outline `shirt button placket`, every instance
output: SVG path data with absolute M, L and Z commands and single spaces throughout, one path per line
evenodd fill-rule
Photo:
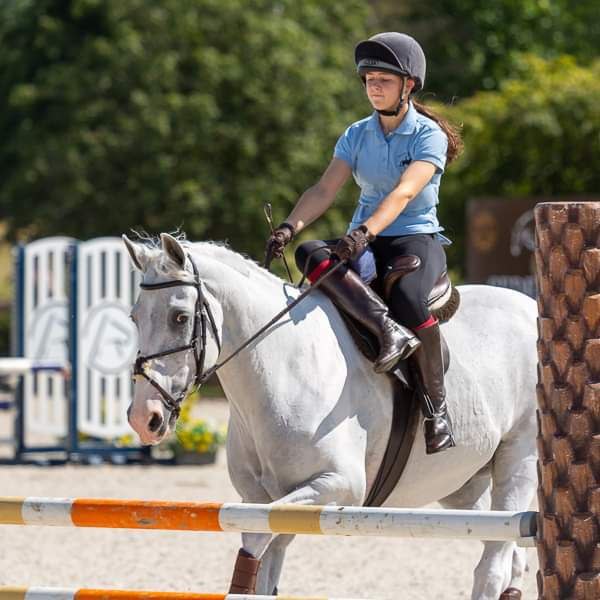
M 391 173 L 390 156 L 391 137 L 389 140 L 386 140 L 386 173 Z

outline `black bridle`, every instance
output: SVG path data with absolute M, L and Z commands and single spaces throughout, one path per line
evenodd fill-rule
M 199 388 L 214 371 L 210 370 L 205 373 L 204 367 L 206 352 L 206 341 L 207 319 L 213 331 L 219 354 L 221 350 L 221 346 L 215 321 L 209 305 L 204 297 L 201 283 L 197 269 L 190 256 L 195 281 L 175 280 L 154 284 L 139 284 L 142 290 L 159 290 L 172 287 L 187 286 L 196 287 L 197 295 L 194 311 L 194 320 L 190 342 L 185 345 L 153 354 L 144 356 L 138 353 L 133 370 L 134 377 L 139 375 L 145 378 L 160 394 L 163 405 L 177 417 L 181 409 L 181 404 L 188 392 L 190 385 L 186 386 L 176 398 L 166 390 L 146 372 L 146 364 L 154 359 L 182 352 L 193 351 L 195 360 L 196 370 L 193 385 Z M 198 337 L 198 328 L 201 332 Z

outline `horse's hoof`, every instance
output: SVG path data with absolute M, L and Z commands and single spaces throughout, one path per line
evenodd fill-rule
M 521 600 L 522 596 L 521 591 L 515 588 L 508 588 L 500 596 L 499 600 Z

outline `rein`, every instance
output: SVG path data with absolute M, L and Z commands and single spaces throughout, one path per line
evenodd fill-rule
M 174 280 L 156 284 L 140 284 L 140 288 L 144 290 L 158 290 L 172 287 L 185 286 L 195 287 L 197 292 L 191 341 L 186 345 L 149 355 L 138 354 L 134 366 L 133 375 L 144 377 L 160 394 L 163 405 L 175 415 L 179 416 L 182 402 L 189 390 L 189 385 L 175 398 L 156 381 L 146 373 L 146 363 L 157 358 L 185 351 L 193 350 L 196 364 L 196 371 L 193 384 L 198 389 L 210 377 L 247 347 L 302 301 L 307 296 L 320 286 L 322 282 L 344 265 L 344 261 L 340 261 L 322 275 L 303 292 L 291 303 L 278 313 L 267 323 L 223 360 L 204 371 L 204 366 L 206 350 L 206 320 L 210 322 L 211 328 L 216 341 L 219 355 L 221 351 L 221 344 L 213 315 L 202 291 L 202 286 L 196 266 L 189 254 L 187 256 L 192 265 L 194 274 L 194 281 Z M 196 333 L 198 325 L 200 321 L 200 345 Z

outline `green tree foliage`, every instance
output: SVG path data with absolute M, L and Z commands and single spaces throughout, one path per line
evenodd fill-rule
M 410 0 L 400 3 L 395 0 L 371 0 L 376 17 L 373 28 L 379 30 L 404 30 L 414 35 L 424 46 L 428 59 L 428 89 L 446 101 L 452 98 L 464 98 L 479 90 L 497 89 L 501 81 L 513 74 L 518 65 L 520 54 L 526 52 L 550 59 L 565 54 L 576 56 L 580 62 L 592 61 L 597 55 L 600 44 L 600 23 L 597 0 L 494 0 L 488 3 L 477 0 Z
M 475 196 L 491 195 L 500 197 L 597 195 L 600 183 L 600 59 L 588 67 L 578 66 L 571 56 L 548 61 L 531 56 L 522 60 L 511 79 L 505 80 L 497 92 L 481 92 L 451 108 L 436 107 L 454 122 L 463 124 L 465 151 L 457 163 L 449 167 L 442 183 L 440 209 L 441 219 L 457 242 L 451 249 L 453 264 L 462 264 L 465 202 Z
M 0 4 L 0 206 L 11 237 L 67 234 L 82 238 L 119 233 L 138 226 L 154 232 L 182 227 L 191 239 L 228 239 L 236 249 L 261 254 L 266 230 L 262 207 L 267 200 L 275 205 L 275 219 L 282 218 L 303 188 L 314 182 L 330 158 L 335 140 L 349 123 L 367 109 L 352 63 L 352 45 L 365 34 L 366 4 L 358 0 L 336 3 L 313 0 L 256 0 L 250 4 L 243 0 L 18 0 Z M 329 224 L 340 221 L 343 204 L 329 215 Z M 347 189 L 348 204 L 356 193 Z

